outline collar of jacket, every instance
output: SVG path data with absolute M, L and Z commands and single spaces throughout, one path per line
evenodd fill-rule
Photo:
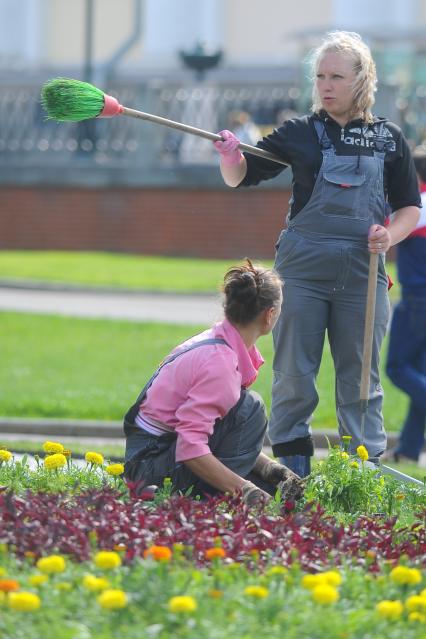
M 314 113 L 313 117 L 320 120 L 328 125 L 334 126 L 339 129 L 342 129 L 341 125 L 332 118 L 325 110 L 322 110 L 318 113 Z M 360 127 L 366 126 L 365 121 L 361 118 L 357 118 L 347 123 L 343 128 L 359 126 Z M 388 118 L 374 116 L 374 124 L 381 122 L 385 122 Z

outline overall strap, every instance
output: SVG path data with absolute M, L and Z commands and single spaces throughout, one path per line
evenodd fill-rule
M 204 345 L 219 344 L 223 344 L 229 347 L 229 345 L 223 338 L 206 338 L 206 339 L 196 342 L 167 357 L 162 361 L 157 369 L 142 389 L 138 396 L 136 401 L 127 412 L 124 419 L 128 423 L 133 424 L 139 409 L 140 405 L 144 399 L 148 390 L 164 366 L 172 362 L 185 353 Z
M 326 131 L 326 127 L 322 121 L 316 118 L 314 118 L 313 122 L 321 149 L 321 151 L 324 151 L 332 149 L 334 150 L 334 146 L 329 137 Z

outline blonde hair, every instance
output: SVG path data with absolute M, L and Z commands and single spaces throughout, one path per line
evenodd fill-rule
M 312 54 L 311 63 L 313 84 L 312 99 L 312 109 L 313 113 L 319 113 L 323 107 L 317 89 L 315 79 L 319 64 L 323 56 L 327 53 L 340 53 L 345 55 L 353 61 L 353 67 L 356 75 L 353 85 L 353 108 L 350 114 L 351 119 L 361 116 L 366 123 L 373 123 L 372 107 L 375 100 L 374 94 L 377 89 L 377 80 L 376 67 L 369 48 L 357 33 L 344 31 L 334 31 L 328 33 L 322 43 Z

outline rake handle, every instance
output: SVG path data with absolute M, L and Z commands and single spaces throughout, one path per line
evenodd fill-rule
M 369 393 L 371 369 L 372 353 L 376 300 L 378 267 L 379 253 L 370 253 L 367 291 L 366 310 L 362 361 L 360 391 L 360 400 L 366 407 L 369 397 Z
M 223 141 L 220 135 L 191 126 L 148 113 L 122 106 L 121 111 L 122 114 L 148 121 L 175 129 L 213 141 Z M 282 159 L 270 152 L 248 144 L 240 143 L 238 148 L 246 152 L 260 157 L 264 159 L 270 160 L 283 165 L 288 166 Z

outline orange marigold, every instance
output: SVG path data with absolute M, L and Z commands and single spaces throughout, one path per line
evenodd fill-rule
M 144 558 L 151 558 L 157 561 L 169 561 L 172 556 L 172 552 L 167 546 L 154 545 L 144 551 Z
M 221 547 L 210 547 L 212 548 L 208 548 L 205 552 L 205 556 L 207 560 L 212 560 L 220 558 L 225 558 L 226 556 L 226 551 Z
M 5 593 L 12 592 L 18 590 L 20 586 L 18 582 L 16 580 L 10 579 L 0 579 L 0 591 Z

